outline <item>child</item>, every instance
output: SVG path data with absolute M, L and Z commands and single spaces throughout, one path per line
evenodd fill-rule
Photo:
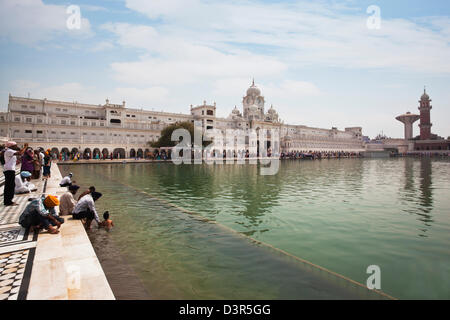
M 112 220 L 110 219 L 109 218 L 109 212 L 107 211 L 105 211 L 103 215 L 104 220 L 101 224 L 101 226 L 106 227 L 104 228 L 108 231 L 110 231 L 111 228 L 114 227 L 114 224 Z

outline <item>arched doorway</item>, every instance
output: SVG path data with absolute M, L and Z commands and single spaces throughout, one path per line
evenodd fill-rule
M 91 159 L 92 155 L 92 152 L 90 148 L 86 148 L 83 153 L 83 159 Z
M 65 147 L 61 149 L 61 156 L 63 161 L 71 159 L 70 158 L 70 152 L 68 148 L 66 147 Z
M 95 159 L 100 159 L 101 157 L 100 153 L 100 149 L 99 148 L 95 148 L 93 151 L 92 158 Z
M 55 159 L 59 159 L 59 152 L 58 148 L 55 147 L 51 149 L 51 156 Z
M 108 158 L 109 154 L 109 152 L 107 148 L 105 148 L 102 150 L 102 154 L 104 159 Z
M 138 149 L 137 153 L 137 157 L 139 158 L 143 158 L 143 154 L 144 156 L 143 151 L 142 149 Z
M 130 158 L 135 158 L 136 157 L 136 153 L 135 149 L 131 149 L 130 152 Z
M 145 149 L 144 154 L 145 158 L 150 158 L 150 150 L 149 149 Z
M 122 148 L 117 148 L 115 149 L 114 149 L 113 153 L 113 157 L 117 159 L 124 159 L 125 157 L 125 150 Z
M 71 153 L 71 157 L 73 160 L 76 156 L 78 159 L 78 148 L 72 148 Z

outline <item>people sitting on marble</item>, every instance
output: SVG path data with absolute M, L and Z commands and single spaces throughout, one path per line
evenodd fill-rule
M 91 192 L 95 192 L 95 188 L 94 186 L 90 186 L 88 190 L 86 190 L 82 193 L 80 195 L 78 198 L 78 201 L 83 197 L 88 194 L 93 193 Z
M 59 199 L 55 196 L 49 195 L 46 197 L 43 196 L 37 199 L 32 200 L 27 206 L 22 213 L 19 218 L 19 224 L 26 229 L 30 228 L 30 231 L 45 229 L 51 234 L 55 234 L 59 233 L 59 229 L 62 223 L 64 223 L 64 219 L 58 216 L 56 212 L 55 207 L 59 205 Z
M 30 182 L 31 178 L 31 173 L 27 171 L 23 171 L 18 175 L 16 175 L 15 180 L 15 194 L 19 194 L 30 193 L 37 190 L 36 186 L 32 183 Z
M 74 174 L 70 173 L 62 179 L 60 183 L 60 186 L 63 187 L 68 187 L 72 185 L 72 183 L 76 183 L 70 179 L 74 176 L 72 175 Z
M 99 226 L 99 227 L 103 227 L 108 231 L 110 231 L 114 225 L 113 221 L 110 218 L 109 211 L 105 211 L 103 215 L 104 221 L 103 220 Z
M 68 190 L 70 190 L 60 197 L 59 212 L 61 216 L 67 215 L 71 215 L 73 210 L 74 209 L 77 202 L 74 198 L 74 196 L 77 192 L 80 187 L 77 185 L 72 184 L 72 185 L 68 187 Z
M 98 226 L 100 226 L 99 216 L 95 208 L 94 202 L 98 200 L 102 195 L 101 193 L 94 191 L 82 197 L 77 203 L 72 213 L 73 219 L 80 220 L 86 219 L 85 224 L 84 222 L 86 230 L 89 230 L 92 220 L 96 220 Z

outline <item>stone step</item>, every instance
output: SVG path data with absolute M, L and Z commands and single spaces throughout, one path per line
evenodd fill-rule
M 69 216 L 65 216 L 65 223 L 61 226 L 59 234 L 55 235 L 44 233 L 39 234 L 31 276 L 27 299 L 33 300 L 111 300 L 115 298 L 82 223 L 78 220 L 74 220 Z M 65 192 L 66 188 L 58 187 L 62 177 L 56 164 L 52 164 L 51 177 L 48 181 L 46 193 L 59 196 Z

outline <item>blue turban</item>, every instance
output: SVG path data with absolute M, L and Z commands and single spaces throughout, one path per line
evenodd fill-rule
M 27 171 L 22 171 L 21 174 L 22 177 L 26 178 L 31 177 L 31 173 Z

